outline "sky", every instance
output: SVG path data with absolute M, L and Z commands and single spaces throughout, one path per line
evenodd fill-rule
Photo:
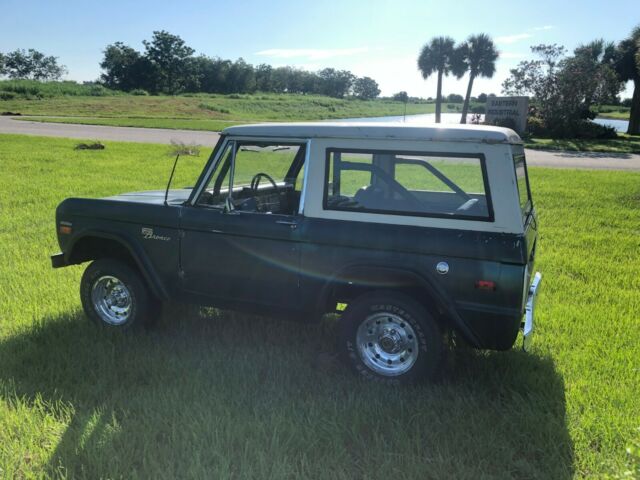
M 151 37 L 153 31 L 164 29 L 183 38 L 198 54 L 233 59 L 241 57 L 251 64 L 267 63 L 276 66 L 288 65 L 313 70 L 329 67 L 349 70 L 359 76 L 370 76 L 377 81 L 384 96 L 403 90 L 412 96 L 435 97 L 435 76 L 424 81 L 417 69 L 416 63 L 420 48 L 434 36 L 447 35 L 460 42 L 473 33 L 487 33 L 493 38 L 501 53 L 494 78 L 475 80 L 473 95 L 483 92 L 500 94 L 502 82 L 519 61 L 531 59 L 530 46 L 542 43 L 559 43 L 570 51 L 578 45 L 599 38 L 616 42 L 628 35 L 634 26 L 640 24 L 640 0 L 582 1 L 511 1 L 347 0 L 295 1 L 289 0 L 249 1 L 185 0 L 179 1 L 151 0 L 114 0 L 95 2 L 88 0 L 0 0 L 0 53 L 20 48 L 34 48 L 55 57 L 70 70 L 66 78 L 80 81 L 97 79 L 101 72 L 99 66 L 106 45 L 119 41 L 143 51 L 142 41 Z M 465 94 L 467 77 L 458 80 L 449 77 L 444 80 L 443 92 Z M 630 97 L 632 92 L 630 83 L 621 96 Z

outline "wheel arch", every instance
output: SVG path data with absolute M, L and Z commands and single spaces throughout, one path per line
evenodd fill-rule
M 114 258 L 119 259 L 129 264 L 140 272 L 151 291 L 156 297 L 164 300 L 168 299 L 168 294 L 161 280 L 155 270 L 145 251 L 134 242 L 121 235 L 102 231 L 90 230 L 83 232 L 72 239 L 65 251 L 65 265 L 73 265 L 103 258 Z
M 446 294 L 425 276 L 413 270 L 383 265 L 373 265 L 359 264 L 344 267 L 325 283 L 319 298 L 318 309 L 322 311 L 327 311 L 333 303 L 342 300 L 346 303 L 361 295 L 372 291 L 381 290 L 398 291 L 412 297 L 438 318 L 445 318 L 470 344 L 477 344 L 476 336 L 460 317 Z

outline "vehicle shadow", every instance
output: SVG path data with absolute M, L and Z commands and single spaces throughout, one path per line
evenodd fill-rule
M 38 320 L 32 328 L 0 342 L 0 380 L 6 387 L 0 393 L 9 403 L 18 399 L 29 406 L 43 401 L 48 414 L 67 425 L 46 465 L 47 474 L 74 477 L 178 477 L 227 476 L 263 478 L 289 471 L 289 476 L 382 478 L 401 471 L 403 478 L 571 478 L 573 474 L 573 450 L 566 423 L 564 384 L 552 361 L 515 350 L 503 353 L 457 352 L 444 380 L 436 384 L 399 388 L 364 382 L 331 360 L 335 357 L 334 323 L 310 325 L 186 308 L 169 312 L 154 330 L 123 335 L 105 331 L 88 324 L 80 312 Z M 333 464 L 342 473 L 334 476 Z

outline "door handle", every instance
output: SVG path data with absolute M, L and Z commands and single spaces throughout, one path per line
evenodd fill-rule
M 298 225 L 299 224 L 295 221 L 289 220 L 277 220 L 276 223 L 282 225 L 286 225 L 290 227 L 292 229 L 296 229 Z

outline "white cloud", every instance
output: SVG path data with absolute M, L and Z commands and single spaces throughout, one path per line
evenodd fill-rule
M 309 60 L 318 60 L 346 56 L 352 56 L 367 52 L 369 48 L 363 47 L 358 48 L 330 49 L 269 49 L 260 51 L 255 53 L 256 55 L 277 58 L 303 58 Z
M 539 27 L 534 27 L 528 30 L 533 31 L 541 31 L 550 30 L 555 28 L 555 26 L 551 25 L 547 25 Z
M 533 37 L 528 33 L 520 33 L 522 34 L 517 34 L 504 36 L 496 37 L 495 41 L 499 44 L 512 44 L 525 39 Z

